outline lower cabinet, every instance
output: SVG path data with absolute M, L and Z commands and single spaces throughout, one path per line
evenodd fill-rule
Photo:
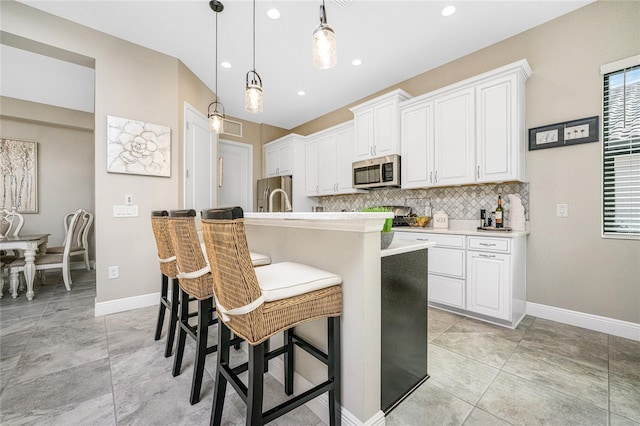
M 502 237 L 486 236 L 471 232 L 473 235 L 415 232 L 396 232 L 397 237 L 419 240 L 429 240 L 437 243 L 436 247 L 429 249 L 428 274 L 428 302 L 432 306 L 469 316 L 508 327 L 515 328 L 524 316 L 526 307 L 526 235 Z

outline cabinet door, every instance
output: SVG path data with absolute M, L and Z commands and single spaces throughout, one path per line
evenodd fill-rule
M 477 124 L 476 147 L 477 151 L 476 158 L 476 182 L 494 182 L 521 179 L 517 172 L 519 164 L 517 157 L 523 151 L 516 145 L 523 142 L 519 140 L 517 126 L 518 102 L 516 96 L 516 76 L 512 75 L 477 85 L 477 97 L 476 116 Z
M 355 140 L 353 151 L 353 161 L 357 161 L 374 157 L 373 156 L 374 118 L 373 109 L 361 112 L 354 116 Z
M 320 195 L 333 194 L 336 192 L 336 182 L 337 184 L 336 173 L 337 168 L 336 161 L 336 136 L 334 132 L 320 137 L 318 141 L 318 153 L 319 175 L 318 179 L 319 193 Z
M 318 140 L 312 140 L 305 143 L 305 194 L 308 196 L 318 196 L 318 184 L 319 171 L 318 162 Z
M 373 149 L 373 157 L 378 157 L 397 153 L 398 139 L 399 138 L 398 131 L 397 106 L 395 103 L 385 103 L 375 107 L 374 112 L 374 126 Z
M 401 184 L 402 188 L 416 188 L 433 186 L 433 102 L 428 103 L 407 109 L 401 111 L 401 125 L 402 177 Z
M 265 176 L 270 177 L 277 176 L 278 174 L 279 160 L 278 162 L 279 149 L 276 147 L 268 147 L 270 148 L 265 148 L 264 152 Z
M 502 254 L 467 251 L 467 276 L 466 309 L 473 312 L 511 321 L 511 256 Z
M 278 175 L 288 175 L 292 174 L 294 163 L 293 156 L 294 158 L 294 149 L 293 144 L 288 143 L 281 146 L 278 151 Z
M 347 154 L 352 152 L 354 137 L 354 131 L 352 125 L 348 128 L 337 132 L 336 139 L 337 173 L 336 173 L 338 193 L 351 193 L 355 192 L 352 179 L 352 165 L 351 156 Z
M 435 302 L 465 309 L 465 299 L 464 295 L 465 283 L 464 279 L 456 279 L 432 274 L 428 274 L 428 298 L 429 302 Z
M 473 183 L 475 163 L 474 148 L 475 139 L 474 126 L 474 88 L 468 88 L 444 95 L 434 100 L 435 118 L 435 171 L 434 176 L 435 184 L 439 186 Z

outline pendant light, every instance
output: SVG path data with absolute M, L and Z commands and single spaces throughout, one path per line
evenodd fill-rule
M 253 113 L 259 113 L 263 111 L 263 94 L 261 78 L 255 69 L 255 0 L 253 0 L 253 69 L 246 73 L 245 107 L 246 111 Z
M 334 67 L 337 62 L 337 57 L 336 36 L 334 31 L 327 23 L 326 13 L 324 1 L 320 7 L 320 25 L 314 30 L 312 39 L 313 55 L 313 62 L 315 67 L 319 69 L 328 69 Z
M 209 3 L 210 7 L 216 14 L 216 27 L 215 31 L 216 35 L 215 48 L 215 68 L 216 72 L 215 79 L 215 92 L 216 100 L 209 105 L 208 110 L 209 127 L 211 132 L 215 134 L 219 134 L 222 133 L 225 116 L 224 111 L 224 106 L 218 100 L 217 78 L 218 56 L 218 13 L 222 12 L 224 8 L 223 4 L 217 0 L 211 0 Z M 218 111 L 218 107 L 222 108 L 222 112 Z M 215 109 L 211 112 L 212 105 Z

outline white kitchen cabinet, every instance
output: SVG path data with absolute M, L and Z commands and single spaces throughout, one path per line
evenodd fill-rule
M 502 319 L 509 320 L 511 316 L 511 289 L 510 270 L 511 256 L 498 253 L 467 251 L 467 279 L 466 310 Z
M 319 193 L 319 184 L 318 180 L 319 176 L 318 151 L 318 138 L 313 138 L 305 142 L 305 174 L 306 178 L 305 187 L 305 192 L 307 196 L 317 196 Z
M 400 106 L 401 138 L 402 155 L 401 160 L 401 185 L 404 189 L 428 187 L 434 184 L 433 178 L 434 170 L 433 151 L 434 147 L 433 100 L 428 100 L 423 102 L 405 107 Z
M 350 153 L 352 152 L 354 128 L 352 120 L 314 134 L 307 136 L 308 140 L 305 147 L 306 153 L 305 159 L 307 180 L 306 192 L 307 196 L 318 196 L 366 192 L 359 190 L 355 190 L 352 185 L 352 165 Z
M 525 137 L 524 112 L 525 108 L 524 101 L 526 74 L 519 69 L 478 84 L 476 88 L 476 182 L 525 181 Z
M 400 153 L 399 103 L 412 97 L 401 89 L 398 89 L 349 109 L 354 113 L 354 144 L 352 161 L 356 161 Z
M 429 249 L 428 260 L 428 302 L 431 306 L 512 328 L 516 327 L 525 315 L 526 301 L 526 235 L 499 236 L 486 236 L 480 232 L 469 231 L 466 235 L 460 231 L 445 232 L 399 231 L 395 228 L 395 238 L 435 241 L 437 246 Z
M 284 139 L 277 142 L 272 142 L 264 146 L 264 151 L 265 177 L 281 176 L 293 174 L 292 173 L 293 166 L 294 148 L 291 140 Z
M 310 174 L 306 171 L 307 156 L 311 154 L 307 149 L 307 138 L 293 133 L 268 143 L 263 146 L 263 163 L 264 177 L 268 177 L 284 175 L 292 175 L 292 198 L 291 200 L 294 212 L 310 212 L 313 206 L 317 204 L 317 200 L 314 195 L 309 196 L 308 191 L 308 187 L 314 183 L 307 183 L 307 179 Z
M 470 87 L 442 95 L 434 98 L 435 133 L 434 140 L 434 186 L 444 186 L 465 184 L 474 182 L 474 173 L 475 159 L 474 155 L 475 141 L 474 89 Z
M 402 102 L 400 106 L 400 117 L 403 188 L 414 188 L 525 180 L 524 164 L 526 147 L 524 120 L 524 105 L 525 83 L 532 71 L 525 59 L 475 77 Z

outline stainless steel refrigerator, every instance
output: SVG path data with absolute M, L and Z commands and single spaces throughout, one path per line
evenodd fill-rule
M 293 205 L 292 192 L 292 175 L 282 176 L 260 179 L 257 182 L 257 193 L 256 212 L 269 212 L 269 199 L 273 191 L 277 189 L 282 189 L 287 195 L 291 205 Z M 287 211 L 285 198 L 281 192 L 276 192 L 273 197 L 273 212 L 282 212 Z

